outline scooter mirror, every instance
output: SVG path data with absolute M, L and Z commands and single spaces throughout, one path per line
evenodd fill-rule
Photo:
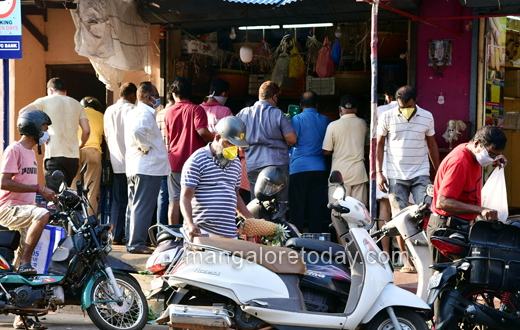
M 332 185 L 333 184 L 343 185 L 344 182 L 342 176 L 341 172 L 340 172 L 336 170 L 330 174 L 329 181 Z
M 65 177 L 63 173 L 59 170 L 57 170 L 52 173 L 52 180 L 55 182 L 63 182 L 65 181 Z
M 432 184 L 428 184 L 430 185 L 427 185 L 426 189 L 426 193 L 429 197 L 433 197 L 434 195 L 434 186 Z

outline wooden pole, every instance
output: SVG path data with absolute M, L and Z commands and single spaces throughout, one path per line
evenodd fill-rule
M 477 98 L 476 126 L 475 131 L 482 127 L 484 123 L 484 108 L 485 110 L 484 90 L 486 82 L 485 65 L 485 52 L 486 54 L 485 45 L 485 33 L 486 19 L 481 17 L 479 22 L 478 61 Z
M 370 135 L 370 156 L 369 160 L 370 164 L 370 215 L 373 219 L 377 217 L 376 196 L 376 150 L 377 136 L 376 132 L 377 126 L 377 101 L 378 97 L 377 90 L 377 73 L 378 71 L 377 54 L 378 34 L 377 36 L 378 26 L 378 12 L 379 0 L 375 0 L 372 4 L 372 18 L 371 31 L 372 35 L 371 42 L 371 112 Z

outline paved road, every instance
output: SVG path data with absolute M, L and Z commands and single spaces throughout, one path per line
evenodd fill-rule
M 49 330 L 94 330 L 98 329 L 91 321 L 87 314 L 84 315 L 79 313 L 59 313 L 54 315 L 50 315 L 40 318 L 41 323 L 49 328 Z M 0 315 L 0 329 L 11 330 L 13 329 L 12 324 L 14 320 L 14 316 L 12 315 L 4 316 L 6 315 Z M 168 326 L 158 325 L 147 325 L 144 330 L 168 330 Z

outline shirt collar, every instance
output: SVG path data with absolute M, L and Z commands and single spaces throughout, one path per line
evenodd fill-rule
M 116 102 L 125 104 L 127 103 L 130 104 L 134 104 L 129 101 L 123 98 L 121 98 Z
M 354 118 L 358 116 L 354 113 L 348 113 L 350 114 L 346 114 L 340 117 L 342 118 L 339 119 L 348 118 Z
M 317 113 L 317 109 L 313 108 L 307 108 L 303 110 L 302 113 L 304 112 L 311 113 Z
M 213 106 L 220 105 L 220 103 L 216 102 L 209 103 L 203 102 L 202 104 L 206 106 Z
M 149 111 L 151 114 L 155 116 L 156 114 L 156 110 L 149 106 L 144 103 L 140 102 L 138 102 L 138 106 L 139 106 Z

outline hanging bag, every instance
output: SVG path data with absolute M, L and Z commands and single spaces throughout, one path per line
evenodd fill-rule
M 323 47 L 320 49 L 316 66 L 316 71 L 320 78 L 330 77 L 334 76 L 335 72 L 334 63 L 331 59 L 331 46 L 327 35 L 323 42 Z
M 482 206 L 487 208 L 497 210 L 498 212 L 499 221 L 504 222 L 508 219 L 508 211 L 507 192 L 506 187 L 504 170 L 498 167 L 497 166 L 486 182 L 483 188 L 481 193 L 482 201 Z
M 289 76 L 289 78 L 293 78 L 298 79 L 304 76 L 306 71 L 306 66 L 301 56 L 294 38 L 293 39 L 293 48 L 290 52 Z
M 339 38 L 336 38 L 333 45 L 331 53 L 331 60 L 336 63 L 339 64 L 341 64 L 342 60 L 342 55 L 341 44 L 339 40 Z

